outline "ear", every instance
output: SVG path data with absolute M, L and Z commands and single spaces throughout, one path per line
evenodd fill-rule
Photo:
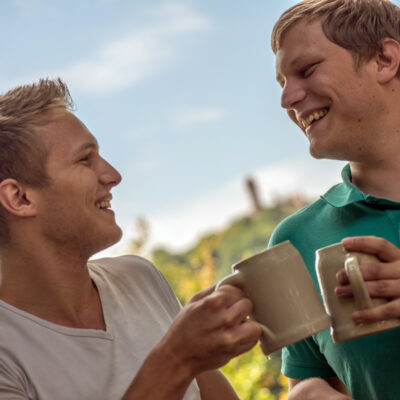
M 395 40 L 390 38 L 383 39 L 383 41 L 381 50 L 376 55 L 377 68 L 378 66 L 377 73 L 378 82 L 382 84 L 387 83 L 396 77 L 398 71 L 400 66 L 400 43 Z
M 14 179 L 6 179 L 0 182 L 0 204 L 11 214 L 22 217 L 30 217 L 36 215 L 37 211 L 35 205 L 31 200 L 30 191 L 25 188 L 24 186 Z

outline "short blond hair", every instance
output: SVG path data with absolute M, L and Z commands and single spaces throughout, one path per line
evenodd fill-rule
M 400 43 L 400 8 L 387 0 L 303 0 L 284 12 L 274 26 L 271 36 L 271 46 L 275 54 L 279 50 L 284 36 L 288 29 L 298 22 L 307 22 L 319 18 L 324 32 L 327 38 L 334 43 L 350 51 L 357 66 L 362 61 L 369 61 L 381 48 L 384 38 L 392 38 Z
M 46 186 L 49 181 L 45 166 L 48 150 L 38 134 L 36 129 L 54 119 L 54 111 L 72 111 L 73 103 L 66 84 L 59 78 L 54 80 L 42 79 L 35 83 L 17 87 L 0 96 L 0 182 L 8 178 L 12 178 L 22 183 L 38 187 Z M 0 244 L 5 242 L 8 237 L 8 231 L 4 209 L 0 208 Z

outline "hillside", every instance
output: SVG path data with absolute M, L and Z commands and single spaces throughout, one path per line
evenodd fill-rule
M 220 279 L 231 272 L 231 265 L 266 248 L 270 236 L 273 230 L 279 222 L 305 204 L 296 197 L 279 203 L 272 207 L 262 209 L 254 216 L 245 216 L 234 221 L 224 230 L 210 234 L 201 238 L 195 246 L 181 253 L 172 253 L 165 249 L 156 249 L 152 254 L 152 260 L 167 278 L 181 302 L 185 304 L 194 293 L 214 284 Z M 222 369 L 242 400 L 273 400 L 286 398 L 287 384 L 286 380 L 280 376 L 280 355 L 276 354 L 269 359 L 264 356 L 258 346 L 253 350 L 233 360 Z

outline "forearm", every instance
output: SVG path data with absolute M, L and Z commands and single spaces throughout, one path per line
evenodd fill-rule
M 322 400 L 320 399 L 329 400 L 351 400 L 351 397 L 337 390 L 330 385 L 327 381 L 317 378 L 311 378 L 297 383 L 293 385 L 289 392 L 288 400 Z
M 255 322 L 247 319 L 252 309 L 252 305 L 239 289 L 227 286 L 216 291 L 211 288 L 195 295 L 191 300 L 178 314 L 167 332 L 149 354 L 124 396 L 121 400 L 146 400 L 155 396 L 160 400 L 181 400 L 192 380 L 198 376 L 202 393 L 202 399 L 212 400 L 216 397 L 208 395 L 213 387 L 221 389 L 221 399 L 230 399 L 235 398 L 230 387 L 220 379 L 219 375 L 211 374 L 201 375 L 208 371 L 212 371 L 224 365 L 232 358 L 252 348 L 256 343 L 261 334 L 261 329 Z
M 197 383 L 200 389 L 201 397 L 202 400 L 239 400 L 239 398 L 230 384 L 223 374 L 218 370 L 211 370 L 196 376 Z
M 181 400 L 194 377 L 190 370 L 169 352 L 168 349 L 159 343 L 149 354 L 139 371 L 121 400 L 147 400 L 156 396 L 158 400 Z

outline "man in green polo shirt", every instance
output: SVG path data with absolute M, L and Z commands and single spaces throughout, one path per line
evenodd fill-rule
M 375 321 L 400 317 L 400 186 L 399 182 L 400 168 L 400 9 L 388 0 L 305 0 L 288 9 L 277 22 L 272 33 L 272 47 L 276 57 L 277 79 L 282 88 L 281 105 L 308 138 L 312 157 L 345 160 L 350 163 L 342 171 L 343 182 L 333 187 L 318 200 L 281 223 L 271 237 L 270 246 L 289 239 L 300 252 L 316 285 L 315 265 L 315 250 L 341 241 L 346 249 L 362 251 L 375 254 L 381 259 L 380 263 L 360 266 L 371 295 L 391 299 L 386 305 L 355 313 L 352 317 L 359 322 Z M 396 381 L 400 373 L 400 329 L 394 330 L 338 344 L 333 343 L 328 330 L 315 335 L 283 350 L 283 373 L 290 378 L 290 399 L 317 399 L 400 400 L 400 387 Z M 352 296 L 344 271 L 338 275 L 337 296 Z

